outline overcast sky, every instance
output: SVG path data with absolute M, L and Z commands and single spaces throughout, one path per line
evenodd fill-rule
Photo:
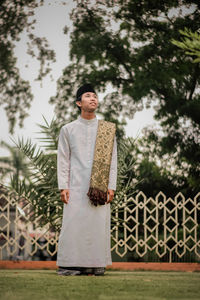
M 35 34 L 41 37 L 46 37 L 50 44 L 50 47 L 56 51 L 56 63 L 52 64 L 52 68 L 53 82 L 49 76 L 43 80 L 42 84 L 33 80 L 37 77 L 39 65 L 38 62 L 26 54 L 26 44 L 27 40 L 26 33 L 22 33 L 20 42 L 18 42 L 15 49 L 15 53 L 17 58 L 17 65 L 20 70 L 22 78 L 30 81 L 31 86 L 34 97 L 31 108 L 29 112 L 29 116 L 25 120 L 23 130 L 16 127 L 14 137 L 20 136 L 32 138 L 35 140 L 38 136 L 38 130 L 37 123 L 43 123 L 42 114 L 49 121 L 54 117 L 54 107 L 48 103 L 50 97 L 55 95 L 56 91 L 56 80 L 61 76 L 63 68 L 70 63 L 68 55 L 69 47 L 69 37 L 63 34 L 63 29 L 66 25 L 70 27 L 71 23 L 69 17 L 69 13 L 74 5 L 73 1 L 68 1 L 68 5 L 61 5 L 62 1 L 55 1 L 45 0 L 44 5 L 36 10 L 36 17 L 37 23 L 35 27 Z M 140 134 L 143 127 L 155 123 L 153 117 L 154 111 L 152 108 L 135 114 L 134 119 L 129 121 L 126 130 L 126 135 L 135 137 Z M 8 128 L 8 122 L 4 110 L 0 107 L 0 139 L 12 144 Z M 5 150 L 0 148 L 0 156 L 8 154 Z M 101 102 L 102 95 L 99 93 L 99 99 Z M 28 64 L 28 68 L 24 66 Z

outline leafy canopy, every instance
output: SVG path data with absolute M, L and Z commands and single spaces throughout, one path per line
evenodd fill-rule
M 178 125 L 179 118 L 186 117 L 199 123 L 198 112 L 193 110 L 194 106 L 198 106 L 194 94 L 192 82 L 195 81 L 195 89 L 199 84 L 199 70 L 192 66 L 190 60 L 171 43 L 171 39 L 179 37 L 179 31 L 187 24 L 189 28 L 198 29 L 200 24 L 198 1 L 176 1 L 108 1 L 104 2 L 100 1 L 91 1 L 77 2 L 77 6 L 73 11 L 71 17 L 73 21 L 73 30 L 71 34 L 70 55 L 72 63 L 64 69 L 62 77 L 58 80 L 58 91 L 56 96 L 51 99 L 51 103 L 55 103 L 58 117 L 63 118 L 66 113 L 71 114 L 72 104 L 77 86 L 86 81 L 92 82 L 100 91 L 104 91 L 107 85 L 111 84 L 115 91 L 115 99 L 118 115 L 132 117 L 135 111 L 142 109 L 146 100 L 146 106 L 150 106 L 153 100 L 159 101 L 156 110 L 156 117 L 165 123 L 169 124 L 173 121 Z M 106 107 L 114 103 L 106 97 Z M 185 103 L 189 96 L 192 100 L 190 104 Z M 185 4 L 185 10 L 180 6 Z
M 146 133 L 149 137 L 149 142 L 157 141 L 158 145 L 162 146 L 161 156 L 167 154 L 176 156 L 176 165 L 184 165 L 184 172 L 189 175 L 191 186 L 195 185 L 196 189 L 199 185 L 199 161 L 198 157 L 200 152 L 200 95 L 198 91 L 200 87 L 200 70 L 199 63 L 193 64 L 191 58 L 175 46 L 170 40 L 180 40 L 180 31 L 187 27 L 189 31 L 196 32 L 200 27 L 200 2 L 196 0 L 172 0 L 166 1 L 144 0 L 89 1 L 77 1 L 77 7 L 72 11 L 73 28 L 71 35 L 70 51 L 71 63 L 64 69 L 57 86 L 57 95 L 51 98 L 50 103 L 55 104 L 58 119 L 69 121 L 74 118 L 74 97 L 77 87 L 84 82 L 91 82 L 99 92 L 104 92 L 109 85 L 114 91 L 105 96 L 99 109 L 105 119 L 125 123 L 126 118 L 132 118 L 135 112 L 154 105 L 155 111 L 155 118 L 159 121 L 162 128 L 161 134 L 155 131 Z
M 40 68 L 37 80 L 41 80 L 50 71 L 49 62 L 55 61 L 55 55 L 54 51 L 50 49 L 46 38 L 41 38 L 34 35 L 34 26 L 35 22 L 34 15 L 35 9 L 42 5 L 44 1 L 42 0 L 16 0 L 12 1 L 8 0 L 1 0 L 0 3 L 0 79 L 0 105 L 5 109 L 8 119 L 10 127 L 10 132 L 12 132 L 17 121 L 22 128 L 24 118 L 27 117 L 29 108 L 30 108 L 33 97 L 29 82 L 21 78 L 19 70 L 16 66 L 17 59 L 14 55 L 14 49 L 15 45 L 20 39 L 20 35 L 25 29 L 27 32 L 28 41 L 27 50 L 28 54 L 38 59 L 40 63 Z

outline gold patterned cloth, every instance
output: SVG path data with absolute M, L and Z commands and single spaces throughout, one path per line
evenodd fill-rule
M 110 167 L 112 156 L 113 147 L 115 134 L 116 130 L 116 125 L 113 123 L 107 121 L 99 120 L 98 125 L 97 135 L 95 147 L 94 158 L 93 163 L 89 190 L 87 194 L 92 204 L 96 206 L 99 205 L 104 205 L 107 201 L 107 194 L 109 179 Z

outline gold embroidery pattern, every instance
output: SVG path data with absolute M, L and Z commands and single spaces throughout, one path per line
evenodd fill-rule
M 95 188 L 96 188 L 102 191 L 107 192 L 109 177 L 110 167 L 112 155 L 114 140 L 114 139 L 116 128 L 115 124 L 107 121 L 100 120 L 98 123 L 98 128 L 96 141 L 94 157 L 92 171 L 90 186 L 90 187 Z

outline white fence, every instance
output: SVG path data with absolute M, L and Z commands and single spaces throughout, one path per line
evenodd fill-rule
M 173 198 L 167 198 L 161 191 L 157 196 L 153 198 L 145 196 L 144 192 L 139 192 L 135 197 L 127 199 L 113 210 L 112 215 L 111 237 L 112 241 L 112 252 L 117 259 L 125 259 L 131 261 L 139 260 L 168 261 L 170 262 L 179 260 L 186 261 L 200 261 L 200 192 L 192 199 L 186 198 L 180 193 Z M 52 230 L 50 224 L 41 228 L 39 219 L 30 220 L 31 203 L 24 203 L 21 207 L 16 202 L 14 195 L 1 188 L 0 191 L 0 259 L 7 259 L 12 260 L 21 259 L 26 260 L 51 259 L 55 258 L 59 233 Z
M 130 254 L 133 253 L 132 257 L 153 257 L 154 260 L 160 260 L 164 259 L 170 262 L 180 260 L 184 261 L 193 259 L 200 262 L 200 192 L 193 198 L 195 199 L 187 198 L 187 199 L 180 193 L 173 198 L 167 198 L 161 191 L 154 199 L 146 197 L 143 192 L 139 192 L 134 198 L 128 198 L 114 213 L 115 221 L 111 230 L 113 243 L 112 250 L 116 252 L 118 256 L 122 257 L 128 253 Z M 123 226 L 121 229 L 118 219 L 124 219 Z

